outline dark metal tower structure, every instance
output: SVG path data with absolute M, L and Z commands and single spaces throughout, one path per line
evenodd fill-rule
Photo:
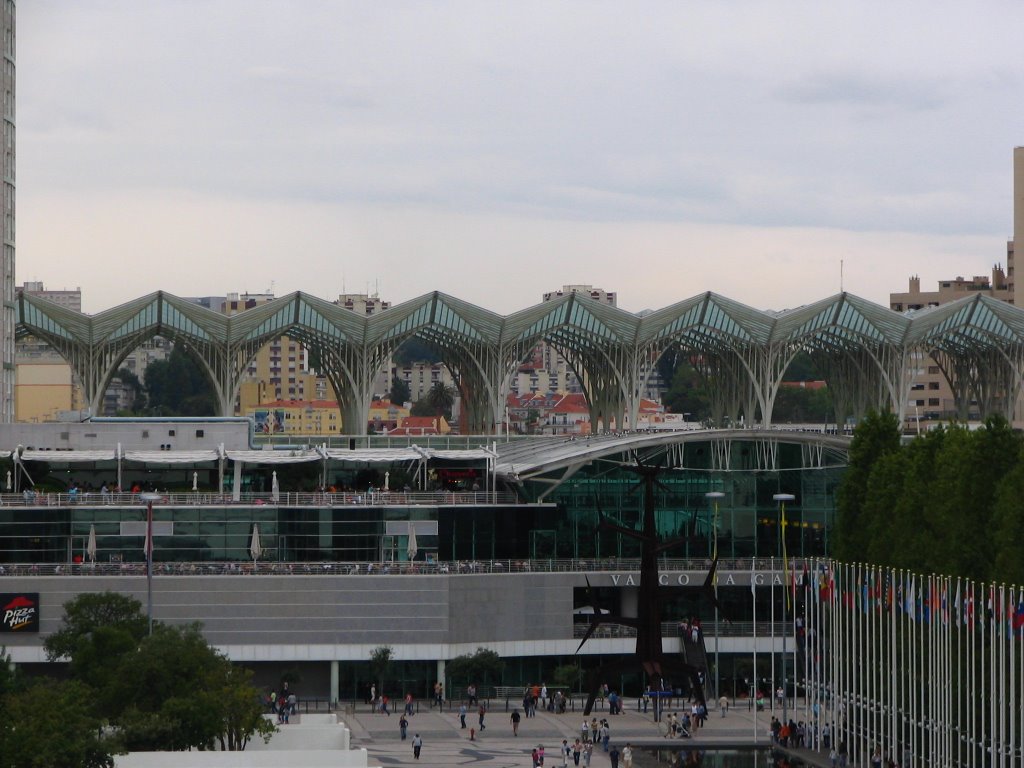
M 636 617 L 602 613 L 591 595 L 594 610 L 589 627 L 578 648 L 577 653 L 601 624 L 618 624 L 634 627 L 636 631 L 636 659 L 616 660 L 591 670 L 588 677 L 589 694 L 583 714 L 590 714 L 597 696 L 601 680 L 640 666 L 654 691 L 660 689 L 663 680 L 688 679 L 696 700 L 705 703 L 704 687 L 700 675 L 701 669 L 679 657 L 665 654 L 662 641 L 662 597 L 667 587 L 660 586 L 657 559 L 659 554 L 682 543 L 686 539 L 674 538 L 659 542 L 655 516 L 655 487 L 660 484 L 657 479 L 662 467 L 645 465 L 634 455 L 636 463 L 628 468 L 639 476 L 644 495 L 642 530 L 623 527 L 601 516 L 600 529 L 615 531 L 641 543 L 640 581 Z M 717 566 L 716 556 L 704 582 L 703 591 L 721 611 L 712 585 Z

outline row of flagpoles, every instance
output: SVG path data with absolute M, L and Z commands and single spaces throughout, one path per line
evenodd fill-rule
M 1021 768 L 1024 764 L 1024 588 L 938 575 L 923 575 L 892 568 L 817 560 L 786 576 L 785 588 L 792 591 L 794 648 L 793 657 L 797 697 L 802 700 L 803 712 L 793 716 L 808 722 L 816 746 L 846 754 L 851 764 L 868 764 L 877 751 L 879 758 L 906 767 Z

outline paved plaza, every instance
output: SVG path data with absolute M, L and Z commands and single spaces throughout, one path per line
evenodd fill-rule
M 470 727 L 477 726 L 477 716 L 467 716 L 467 730 L 460 729 L 457 709 L 440 711 L 423 707 L 411 717 L 408 738 L 402 742 L 399 733 L 399 714 L 385 715 L 370 713 L 368 705 L 361 705 L 355 715 L 347 715 L 343 718 L 352 730 L 352 747 L 365 747 L 369 753 L 371 766 L 422 766 L 426 768 L 480 765 L 489 768 L 531 767 L 531 750 L 539 744 L 545 747 L 545 767 L 561 767 L 559 748 L 563 739 L 573 742 L 580 734 L 584 717 L 581 710 L 560 715 L 538 710 L 537 717 L 521 719 L 518 738 L 513 736 L 509 713 L 502 704 L 487 712 L 484 731 L 470 738 Z M 606 710 L 595 710 L 593 717 L 609 719 L 611 733 L 610 743 L 621 747 L 629 741 L 634 747 L 655 747 L 673 744 L 685 748 L 747 746 L 754 744 L 755 734 L 759 744 L 767 745 L 771 712 L 756 713 L 749 711 L 745 702 L 731 709 L 723 719 L 717 709 L 710 712 L 706 726 L 695 732 L 694 738 L 669 740 L 663 736 L 660 724 L 654 721 L 652 711 L 646 714 L 627 708 L 623 714 L 609 717 Z M 609 755 L 598 745 L 593 752 L 592 768 L 610 767 Z M 411 740 L 417 732 L 424 741 L 420 760 L 414 759 Z M 640 767 L 645 761 L 638 755 L 634 763 Z M 802 710 L 797 710 L 797 719 L 804 719 Z

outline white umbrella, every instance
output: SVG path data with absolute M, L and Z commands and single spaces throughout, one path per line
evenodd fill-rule
M 192 491 L 195 492 L 198 490 L 198 473 L 194 471 L 192 481 Z
M 87 557 L 95 565 L 98 548 L 97 545 L 96 533 L 94 524 L 89 526 L 90 527 L 86 551 Z
M 280 491 L 279 484 L 276 471 L 272 472 L 272 498 L 275 503 L 279 502 L 280 498 Z
M 260 558 L 262 554 L 262 550 L 259 533 L 258 524 L 254 522 L 250 547 L 250 554 L 254 562 Z
M 418 552 L 418 547 L 415 528 L 411 520 L 409 523 L 409 528 L 407 548 L 407 553 L 410 560 L 414 560 Z

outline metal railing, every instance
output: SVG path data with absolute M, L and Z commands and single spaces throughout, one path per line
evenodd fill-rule
M 617 624 L 602 624 L 596 628 L 591 637 L 600 639 L 635 638 L 637 633 L 635 628 Z M 719 622 L 717 637 L 748 637 L 755 636 L 755 626 L 753 622 Z M 769 637 L 773 635 L 780 638 L 787 633 L 792 634 L 792 623 L 778 621 L 774 623 L 774 633 L 771 621 L 756 623 L 756 637 Z M 662 622 L 661 629 L 663 638 L 677 637 L 677 625 L 672 622 Z M 589 624 L 575 623 L 573 627 L 573 638 L 582 638 L 589 628 Z M 708 620 L 701 627 L 701 631 L 706 638 L 715 636 L 713 624 Z
M 363 492 L 281 492 L 277 494 L 261 492 L 242 492 L 236 499 L 231 492 L 217 493 L 206 491 L 193 491 L 156 492 L 161 498 L 153 503 L 157 506 L 193 507 L 198 506 L 278 506 L 307 507 L 344 506 L 464 506 L 509 505 L 521 503 L 514 493 L 474 491 L 388 491 L 376 490 Z M 38 507 L 98 506 L 146 507 L 141 493 L 121 492 L 41 492 L 27 491 L 22 493 L 0 493 L 0 505 Z
M 442 561 L 431 560 L 384 562 L 327 561 L 309 562 L 280 562 L 267 560 L 218 562 L 169 562 L 157 560 L 153 566 L 155 574 L 186 576 L 230 575 L 311 576 L 408 575 L 454 575 L 532 573 L 608 572 L 638 571 L 640 559 L 609 558 L 600 560 L 512 559 Z M 0 576 L 81 576 L 144 575 L 146 566 L 144 560 L 130 562 L 36 563 L 0 563 Z M 660 562 L 660 571 L 706 571 L 710 566 L 710 560 L 702 559 L 668 559 Z M 752 567 L 751 559 L 720 561 L 719 571 L 749 572 Z M 782 560 L 759 559 L 752 566 L 762 573 L 781 570 Z M 790 560 L 790 571 L 799 570 L 802 561 Z M 770 627 L 768 622 L 758 622 L 759 635 L 761 626 Z M 731 626 L 741 628 L 750 624 L 739 623 Z M 733 630 L 724 628 L 720 633 L 724 635 Z M 671 634 L 675 634 L 675 626 L 671 624 Z M 740 629 L 734 634 L 745 634 Z

